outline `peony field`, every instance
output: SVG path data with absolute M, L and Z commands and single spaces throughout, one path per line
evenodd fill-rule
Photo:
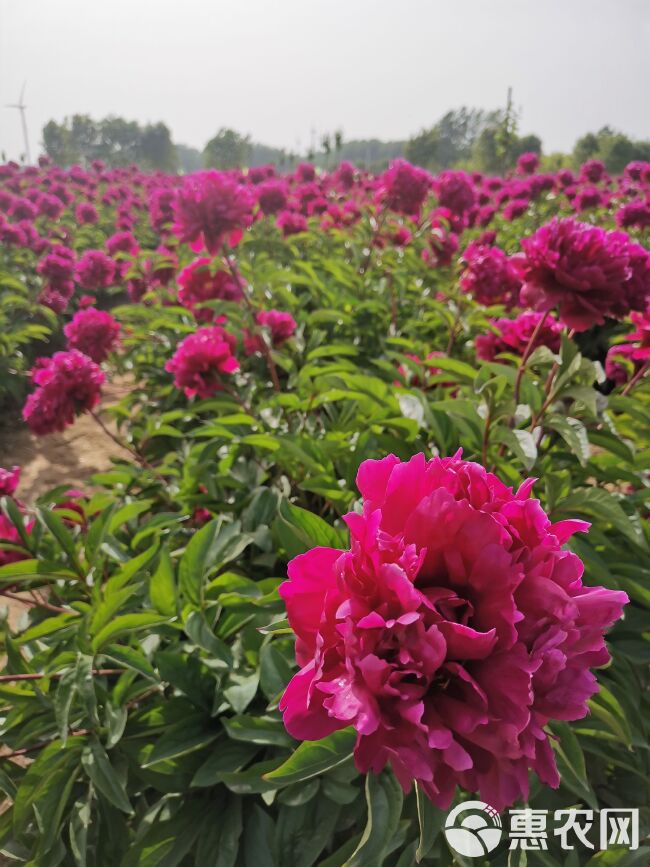
M 0 863 L 44 867 L 409 867 L 416 864 L 505 867 L 642 867 L 650 861 L 650 165 L 636 159 L 614 174 L 598 159 L 548 172 L 531 151 L 500 175 L 454 168 L 432 173 L 399 157 L 373 173 L 347 161 L 326 168 L 304 161 L 285 171 L 273 165 L 173 174 L 95 161 L 61 168 L 44 156 L 34 165 L 0 164 L 0 603 L 15 606 L 0 622 Z M 8 442 L 18 432 L 41 448 L 64 435 L 56 486 L 28 492 Z M 496 847 L 467 823 L 471 845 L 448 834 L 450 811 L 479 804 L 511 831 Z M 73 458 L 90 430 L 108 457 L 99 471 L 87 472 Z M 617 838 L 602 834 L 603 820 L 618 809 L 634 813 Z

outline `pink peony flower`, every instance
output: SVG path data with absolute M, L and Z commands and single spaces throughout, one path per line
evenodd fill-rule
M 276 221 L 276 225 L 281 231 L 284 237 L 308 231 L 308 224 L 306 219 L 302 214 L 286 210 L 280 213 Z
M 37 387 L 33 393 L 28 396 L 23 412 L 23 418 L 33 433 L 43 435 L 58 431 L 62 431 L 73 422 L 76 416 L 95 407 L 100 399 L 101 387 L 105 380 L 105 376 L 98 365 L 77 349 L 64 352 L 57 352 L 50 358 L 39 358 L 32 372 L 32 380 Z
M 75 280 L 84 290 L 95 290 L 109 286 L 114 282 L 116 275 L 116 266 L 112 258 L 99 250 L 88 250 L 80 257 L 75 270 Z
M 19 466 L 14 466 L 10 469 L 7 469 L 0 467 L 0 496 L 12 496 L 17 488 L 19 482 L 21 469 Z
M 223 388 L 223 374 L 230 374 L 239 370 L 239 364 L 232 351 L 236 344 L 236 338 L 218 326 L 201 328 L 184 339 L 178 346 L 174 355 L 165 365 L 166 371 L 174 374 L 174 384 L 178 389 L 183 389 L 187 397 L 198 396 L 202 398 L 208 398 Z
M 235 247 L 242 238 L 244 228 L 251 224 L 254 198 L 250 190 L 225 173 L 216 171 L 210 171 L 186 177 L 183 185 L 177 195 L 174 205 L 176 221 L 174 228 L 182 242 L 188 242 L 193 252 L 199 252 L 204 248 L 213 255 L 219 251 L 225 242 Z
M 291 314 L 276 310 L 268 311 L 259 311 L 255 317 L 257 324 L 263 328 L 268 329 L 270 334 L 271 344 L 274 348 L 280 348 L 294 333 L 298 324 Z M 247 356 L 263 351 L 261 343 L 263 338 L 258 334 L 252 334 L 246 330 L 244 337 L 244 351 Z
M 238 284 L 229 272 L 222 270 L 212 273 L 210 266 L 212 261 L 207 258 L 198 258 L 192 262 L 181 271 L 177 279 L 180 286 L 178 297 L 180 304 L 191 310 L 199 321 L 213 321 L 215 317 L 215 311 L 209 308 L 201 307 L 202 303 L 212 300 L 238 301 L 242 299 L 242 293 Z
M 574 532 L 588 530 L 587 522 L 570 520 L 552 524 L 537 500 L 530 498 L 532 480 L 525 481 L 515 493 L 480 465 L 456 457 L 426 459 L 420 453 L 405 463 L 393 455 L 361 464 L 356 481 L 364 499 L 362 512 L 344 516 L 352 537 L 349 551 L 315 548 L 289 562 L 289 580 L 279 587 L 296 637 L 296 656 L 300 669 L 288 685 L 280 704 L 288 733 L 301 740 L 316 740 L 349 725 L 357 730 L 355 761 L 360 772 L 379 772 L 388 762 L 406 791 L 415 779 L 433 802 L 446 810 L 458 785 L 500 809 L 527 795 L 529 768 L 546 784 L 557 788 L 560 781 L 548 735 L 544 729 L 549 720 L 580 720 L 587 712 L 587 701 L 597 690 L 597 681 L 588 668 L 608 663 L 603 631 L 620 617 L 627 594 L 582 584 L 583 563 L 562 545 Z
M 68 342 L 68 349 L 78 350 L 86 355 L 98 364 L 104 361 L 115 347 L 118 340 L 121 326 L 110 313 L 89 307 L 78 311 L 63 330 Z
M 650 290 L 650 269 L 648 253 L 639 245 L 631 244 L 627 235 L 620 232 L 609 232 L 597 227 L 568 218 L 553 220 L 539 229 L 532 237 L 521 239 L 525 255 L 521 263 L 523 286 L 521 294 L 521 302 L 543 312 L 557 306 L 561 317 L 570 328 L 581 331 L 604 322 L 605 317 L 622 318 L 632 309 L 643 309 Z
M 517 160 L 517 170 L 520 174 L 531 175 L 536 171 L 539 165 L 539 155 L 534 152 L 527 152 L 520 155 Z
M 382 192 L 385 206 L 394 211 L 417 219 L 423 204 L 431 188 L 432 178 L 428 172 L 411 164 L 404 160 L 398 159 L 393 161 L 380 178 L 380 188 Z
M 278 179 L 269 179 L 260 184 L 256 189 L 258 203 L 262 212 L 266 215 L 278 213 L 286 207 L 288 199 L 288 187 L 285 181 Z
M 521 314 L 515 319 L 500 318 L 492 321 L 495 331 L 477 336 L 475 342 L 477 358 L 488 361 L 494 361 L 496 356 L 502 353 L 515 354 L 522 357 L 532 337 L 544 314 L 529 311 Z M 531 351 L 541 346 L 546 346 L 553 352 L 559 352 L 561 340 L 562 324 L 548 315 L 545 321 L 540 329 L 532 346 Z
M 514 199 L 506 204 L 503 210 L 503 218 L 510 222 L 524 215 L 528 209 L 529 203 L 527 199 Z
M 465 215 L 476 203 L 476 192 L 471 177 L 466 173 L 461 171 L 445 170 L 437 177 L 436 182 L 438 200 L 441 206 L 449 209 L 454 215 Z
M 602 180 L 607 178 L 607 175 L 605 166 L 601 161 L 594 159 L 585 162 L 581 167 L 580 176 L 582 180 L 591 182 L 592 183 L 597 183 Z
M 617 211 L 615 216 L 617 225 L 622 228 L 636 227 L 639 228 L 650 228 L 650 200 L 645 201 L 636 201 L 630 202 L 624 205 Z
M 99 216 L 96 208 L 90 202 L 82 202 L 76 208 L 75 213 L 75 217 L 78 223 L 91 225 L 97 223 L 99 219 Z
M 139 251 L 139 246 L 136 239 L 130 231 L 122 231 L 114 234 L 106 240 L 106 248 L 112 257 L 119 253 L 125 253 L 131 255 L 136 255 Z
M 460 278 L 461 288 L 472 295 L 478 302 L 487 306 L 502 303 L 510 305 L 516 304 L 521 286 L 521 281 L 516 266 L 503 250 L 498 247 L 471 242 L 462 255 L 465 266 Z

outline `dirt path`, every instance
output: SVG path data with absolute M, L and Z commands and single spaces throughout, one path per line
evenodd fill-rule
M 18 422 L 12 427 L 5 422 L 0 428 L 0 467 L 10 468 L 16 465 L 21 467 L 21 476 L 16 494 L 20 500 L 29 506 L 33 505 L 38 497 L 59 485 L 83 488 L 93 474 L 111 469 L 111 456 L 125 456 L 117 445 L 106 435 L 89 415 L 82 415 L 66 431 L 42 437 L 33 436 L 22 422 Z M 131 388 L 129 381 L 117 379 L 103 389 L 102 408 L 106 407 L 119 401 Z M 15 627 L 26 606 L 14 600 L 6 599 L 2 602 L 8 604 L 10 626 Z M 115 430 L 110 416 L 103 411 L 102 419 L 110 430 Z

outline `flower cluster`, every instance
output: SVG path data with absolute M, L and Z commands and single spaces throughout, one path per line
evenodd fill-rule
M 464 269 L 460 278 L 460 284 L 463 290 L 471 294 L 476 301 L 487 306 L 498 304 L 513 305 L 517 303 L 521 286 L 521 280 L 515 263 L 499 247 L 472 242 L 463 253 Z
M 226 173 L 215 171 L 211 171 L 187 177 L 175 201 L 175 212 L 176 222 L 174 228 L 182 242 L 188 242 L 194 252 L 199 252 L 204 248 L 214 256 L 226 242 L 234 247 L 241 239 L 244 230 L 251 223 L 254 198 L 248 188 Z
M 279 587 L 295 634 L 299 668 L 279 703 L 288 732 L 298 739 L 316 740 L 351 724 L 358 732 L 355 753 L 358 770 L 379 772 L 388 762 L 406 791 L 415 779 L 433 802 L 447 809 L 457 784 L 500 809 L 527 795 L 529 768 L 545 783 L 556 788 L 560 782 L 546 728 L 549 720 L 575 720 L 587 714 L 587 700 L 598 688 L 590 667 L 604 665 L 609 658 L 602 633 L 620 616 L 627 594 L 582 584 L 583 562 L 562 545 L 574 532 L 588 530 L 588 524 L 570 519 L 554 524 L 531 495 L 532 479 L 514 492 L 481 466 L 456 457 L 428 460 L 421 454 L 404 463 L 394 456 L 361 464 L 356 482 L 363 497 L 363 511 L 345 516 L 352 537 L 349 551 L 318 547 L 290 561 L 289 580 Z
M 232 352 L 236 345 L 236 338 L 219 326 L 202 327 L 180 342 L 173 357 L 164 365 L 167 372 L 174 374 L 174 384 L 177 388 L 182 389 L 188 398 L 197 395 L 201 398 L 207 398 L 224 388 L 223 374 L 234 374 L 239 368 L 239 364 Z
M 295 332 L 297 323 L 291 314 L 276 310 L 260 311 L 255 316 L 257 325 L 267 330 L 270 335 L 271 345 L 275 348 L 282 346 Z M 246 356 L 263 351 L 262 341 L 263 337 L 258 334 L 253 334 L 247 331 L 244 335 L 244 349 Z
M 64 328 L 64 333 L 67 339 L 68 348 L 72 350 L 79 350 L 97 363 L 103 362 L 115 347 L 120 335 L 120 325 L 110 313 L 90 307 L 86 307 L 78 311 L 72 319 Z
M 650 295 L 650 254 L 639 245 L 632 243 L 627 235 L 621 232 L 609 232 L 598 227 L 567 218 L 554 220 L 538 229 L 533 236 L 521 241 L 525 256 L 521 264 L 523 286 L 521 293 L 522 302 L 539 311 L 557 308 L 561 318 L 570 328 L 581 331 L 604 322 L 606 318 L 623 318 L 632 310 L 644 310 Z
M 211 308 L 202 306 L 205 302 L 213 300 L 238 301 L 242 299 L 242 291 L 239 284 L 228 271 L 220 270 L 213 273 L 210 258 L 198 258 L 193 261 L 180 272 L 177 279 L 179 286 L 178 299 L 181 304 L 191 310 L 198 321 L 213 321 L 216 313 Z
M 432 179 L 428 172 L 414 166 L 403 160 L 399 159 L 392 162 L 388 170 L 381 176 L 380 185 L 383 192 L 383 201 L 387 208 L 407 216 L 417 217 L 426 198 L 431 188 Z
M 530 311 L 521 314 L 514 319 L 502 318 L 491 321 L 494 330 L 478 336 L 475 341 L 477 358 L 492 362 L 500 353 L 509 353 L 522 357 L 529 346 L 531 352 L 540 346 L 546 346 L 553 352 L 559 351 L 561 339 L 562 324 L 549 315 Z
M 75 349 L 64 352 L 57 352 L 50 358 L 40 358 L 32 371 L 32 380 L 37 387 L 28 397 L 23 410 L 23 417 L 32 432 L 38 435 L 44 435 L 58 431 L 62 431 L 73 422 L 77 415 L 94 408 L 100 400 L 101 390 L 105 377 L 99 366 L 86 355 Z

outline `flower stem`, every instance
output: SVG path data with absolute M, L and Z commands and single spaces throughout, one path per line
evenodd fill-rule
M 650 359 L 645 362 L 645 363 L 634 375 L 626 385 L 622 392 L 622 396 L 627 396 L 634 387 L 645 375 L 650 369 Z
M 530 338 L 526 347 L 519 367 L 518 368 L 514 386 L 514 390 L 513 394 L 516 408 L 519 403 L 521 384 L 528 360 L 533 351 L 535 342 L 549 314 L 547 310 L 537 324 Z
M 223 247 L 223 256 L 229 271 L 241 292 L 249 312 L 252 332 L 258 337 L 267 365 L 275 391 L 280 393 L 281 387 L 276 366 L 272 357 L 271 351 L 263 334 L 261 334 L 256 321 L 255 315 L 256 311 L 248 295 L 247 290 L 235 265 L 225 245 Z

